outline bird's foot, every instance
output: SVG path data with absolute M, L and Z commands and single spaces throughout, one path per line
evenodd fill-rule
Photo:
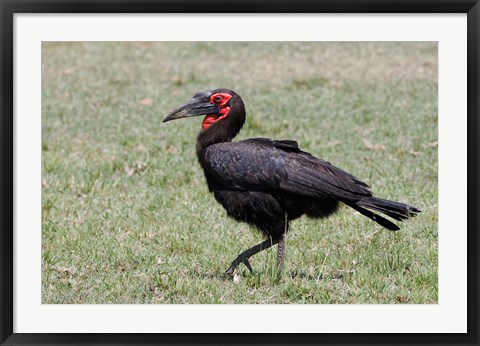
M 251 273 L 253 273 L 253 270 L 247 257 L 243 257 L 239 256 L 233 261 L 231 265 L 224 273 L 226 275 L 230 277 L 234 277 L 234 275 L 236 268 L 240 263 L 244 263 Z
M 232 278 L 234 277 L 235 271 L 236 268 L 232 266 L 231 266 L 224 272 L 224 276 L 225 275 Z

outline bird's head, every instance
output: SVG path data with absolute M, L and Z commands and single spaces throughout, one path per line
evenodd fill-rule
M 182 118 L 204 115 L 206 115 L 202 123 L 202 129 L 205 130 L 217 123 L 224 123 L 227 118 L 233 121 L 237 118 L 237 122 L 241 123 L 240 126 L 243 125 L 245 114 L 243 102 L 238 94 L 231 90 L 227 89 L 216 89 L 214 90 L 204 90 L 196 93 L 191 100 L 171 111 L 163 121 L 165 122 Z

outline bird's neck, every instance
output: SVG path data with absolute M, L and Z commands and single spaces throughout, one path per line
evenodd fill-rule
M 245 119 L 245 113 L 243 109 L 238 110 L 232 110 L 228 116 L 224 119 L 218 121 L 207 128 L 202 130 L 199 134 L 197 138 L 197 143 L 196 147 L 197 155 L 201 155 L 204 149 L 211 145 L 218 143 L 226 142 L 230 142 L 237 135 L 241 129 L 244 123 Z
M 196 149 L 196 153 L 199 164 L 204 169 L 207 182 L 209 186 L 209 190 L 211 191 L 211 179 L 209 179 L 209 175 L 205 169 L 205 165 L 204 158 L 205 149 L 212 145 L 218 143 L 229 142 L 235 137 L 231 135 L 231 132 L 226 131 L 220 127 L 217 129 L 216 123 L 210 127 L 200 132 L 197 138 Z
M 219 126 L 215 126 L 207 129 L 200 132 L 197 138 L 197 146 L 196 144 L 197 153 L 202 151 L 209 146 L 213 144 L 225 142 L 230 142 L 234 136 L 230 132 Z

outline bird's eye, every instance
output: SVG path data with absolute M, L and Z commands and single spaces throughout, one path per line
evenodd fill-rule
M 221 102 L 222 101 L 222 97 L 219 95 L 218 95 L 214 97 L 214 102 L 217 103 Z

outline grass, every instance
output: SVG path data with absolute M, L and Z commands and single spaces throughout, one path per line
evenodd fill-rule
M 252 303 L 433 304 L 438 302 L 437 195 L 437 49 L 436 43 L 196 43 L 106 42 L 64 43 L 44 42 L 42 48 L 42 302 L 47 304 L 162 303 Z M 346 207 L 326 220 L 299 219 L 293 222 L 286 241 L 287 248 L 284 272 L 278 274 L 275 269 L 276 251 L 270 249 L 252 257 L 253 275 L 240 265 L 238 281 L 226 280 L 222 274 L 239 252 L 261 241 L 260 235 L 246 225 L 231 220 L 207 190 L 203 175 L 195 157 L 195 142 L 202 118 L 162 123 L 163 117 L 176 106 L 186 101 L 199 89 L 229 87 L 241 95 L 247 106 L 247 122 L 238 138 L 261 137 L 297 140 L 303 149 L 352 173 L 371 185 L 377 196 L 411 204 L 423 210 L 419 216 L 403 224 L 399 232 L 391 233 Z

